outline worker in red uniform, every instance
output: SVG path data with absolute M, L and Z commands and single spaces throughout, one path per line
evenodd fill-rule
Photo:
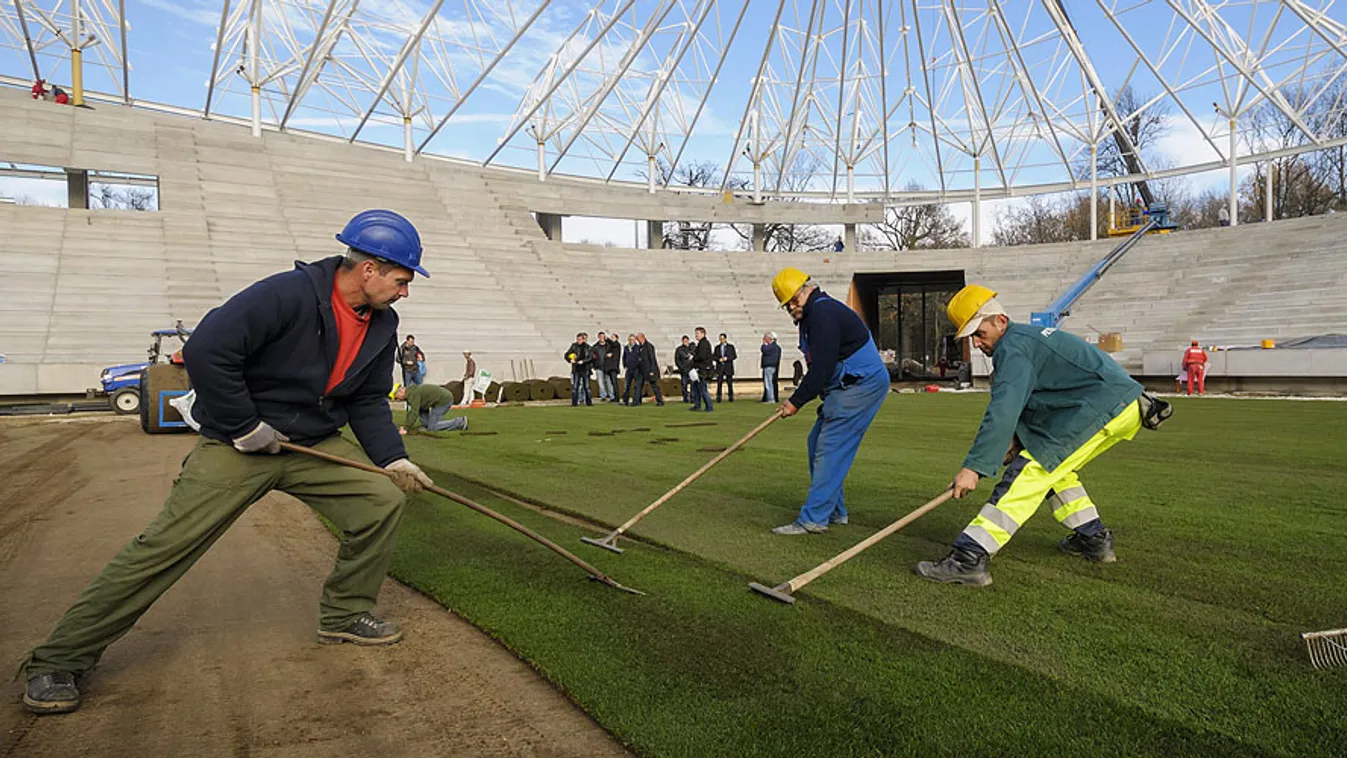
M 1208 358 L 1204 350 L 1199 345 L 1199 340 L 1193 339 L 1190 347 L 1185 352 L 1182 362 L 1182 366 L 1187 378 L 1187 394 L 1192 395 L 1194 384 L 1197 384 L 1199 395 L 1205 394 L 1205 372 Z

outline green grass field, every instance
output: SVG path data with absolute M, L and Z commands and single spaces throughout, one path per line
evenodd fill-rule
M 632 750 L 649 756 L 1057 756 L 1347 756 L 1347 670 L 1312 671 L 1298 633 L 1347 626 L 1343 476 L 1347 403 L 1181 399 L 1169 424 L 1116 447 L 1084 470 L 1081 477 L 1116 536 L 1119 563 L 1101 567 L 1059 555 L 1055 545 L 1064 532 L 1046 512 L 1037 514 L 991 564 L 996 584 L 984 590 L 929 584 L 909 573 L 915 561 L 940 557 L 992 488 L 986 481 L 973 498 L 951 502 L 802 590 L 794 607 L 749 592 L 748 581 L 777 584 L 831 557 L 936 495 L 958 468 L 986 403 L 986 395 L 891 395 L 867 436 L 846 487 L 851 524 L 817 536 L 784 538 L 767 531 L 794 518 L 808 482 L 803 443 L 815 408 L 778 423 L 635 527 L 620 557 L 578 542 L 587 531 L 496 497 L 473 481 L 609 526 L 619 525 L 715 454 L 697 448 L 728 445 L 766 417 L 771 407 L 752 402 L 719 405 L 713 415 L 687 413 L 682 406 L 501 408 L 471 411 L 473 436 L 408 437 L 411 455 L 448 487 L 526 523 L 649 596 L 636 597 L 607 589 L 542 547 L 460 506 L 428 494 L 412 499 L 393 572 L 488 632 L 538 669 Z M 690 421 L 715 421 L 715 427 L 665 428 Z M 649 426 L 605 437 L 589 433 Z

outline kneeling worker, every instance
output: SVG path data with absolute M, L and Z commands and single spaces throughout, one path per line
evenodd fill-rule
M 1120 440 L 1130 440 L 1143 425 L 1153 429 L 1171 413 L 1167 404 L 1143 395 L 1143 388 L 1107 354 L 1066 331 L 1012 323 L 989 288 L 968 284 L 951 299 L 946 310 L 961 339 L 972 337 L 973 346 L 995 360 L 990 400 L 975 441 L 952 485 L 955 499 L 974 491 L 981 477 L 994 475 L 1002 462 L 1007 467 L 986 505 L 955 541 L 951 552 L 939 562 L 921 562 L 913 570 L 931 581 L 979 586 L 989 585 L 988 559 L 1006 544 L 1022 524 L 1045 502 L 1057 520 L 1073 532 L 1059 543 L 1061 552 L 1101 563 L 1115 562 L 1112 533 L 1102 522 L 1094 505 L 1075 472 Z
M 826 532 L 829 524 L 846 525 L 848 517 L 843 502 L 843 484 L 865 433 L 889 391 L 889 376 L 867 327 L 852 309 L 824 293 L 802 272 L 790 267 L 782 269 L 773 280 L 773 292 L 783 308 L 787 308 L 799 327 L 800 347 L 810 368 L 791 397 L 780 406 L 782 416 L 794 416 L 801 407 L 816 397 L 823 399 L 807 442 L 811 482 L 807 497 L 795 522 L 772 529 L 775 534 L 794 535 Z
M 468 429 L 468 418 L 463 416 L 447 419 L 443 417 L 454 405 L 453 393 L 441 386 L 430 384 L 418 384 L 409 386 L 397 386 L 392 395 L 393 399 L 406 403 L 406 414 L 403 426 L 399 427 L 399 433 L 403 435 L 421 426 L 430 432 L 464 430 Z

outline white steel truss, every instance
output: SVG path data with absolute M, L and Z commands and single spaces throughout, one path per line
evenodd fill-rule
M 1347 24 L 1332 0 L 218 0 L 191 0 L 217 15 L 202 115 L 245 119 L 259 135 L 263 129 L 311 131 L 400 148 L 409 161 L 422 151 L 535 171 L 541 181 L 557 173 L 644 184 L 651 192 L 677 183 L 678 168 L 691 161 L 718 168 L 710 191 L 732 186 L 763 196 L 804 196 L 840 200 L 1011 196 L 1026 188 L 1120 184 L 1119 175 L 1095 177 L 1096 157 L 1106 149 L 1126 154 L 1128 176 L 1139 178 L 1238 164 L 1342 143 L 1347 132 Z M 89 85 L 132 103 L 123 0 L 0 0 L 0 74 L 63 81 L 73 50 L 88 51 Z M 1179 159 L 1133 143 L 1131 126 L 1155 113 L 1182 150 Z M 1271 144 L 1252 125 L 1255 114 L 1272 115 L 1290 125 L 1294 140 Z M 147 15 L 162 2 L 137 7 Z
M 72 64 L 80 68 L 79 77 L 90 86 L 114 93 L 126 104 L 132 103 L 129 89 L 130 67 L 128 59 L 124 0 L 0 0 L 0 49 L 16 52 L 27 64 L 21 69 L 5 73 L 31 74 L 30 78 L 65 84 L 75 78 L 70 68 Z

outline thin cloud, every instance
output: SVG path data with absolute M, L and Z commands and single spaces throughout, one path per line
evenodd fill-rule
M 220 22 L 220 12 L 216 10 L 211 10 L 209 5 L 198 2 L 175 2 L 171 0 L 139 0 L 143 5 L 167 12 L 185 20 L 195 23 L 213 27 Z

